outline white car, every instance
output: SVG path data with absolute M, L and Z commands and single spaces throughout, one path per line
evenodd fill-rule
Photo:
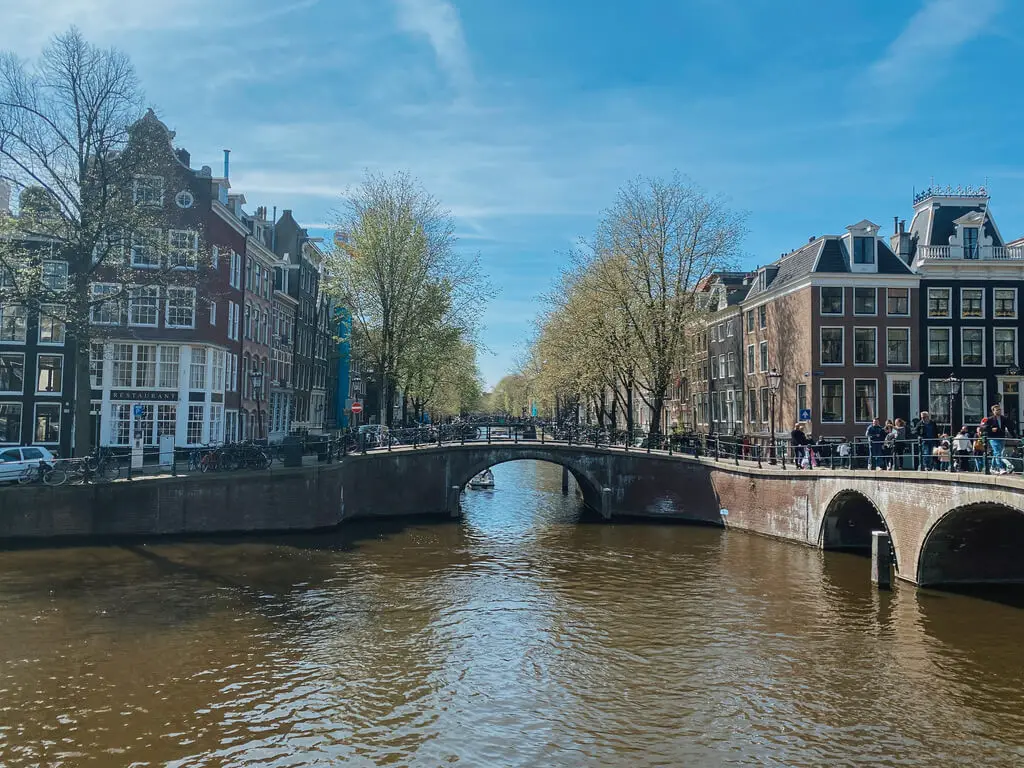
M 55 458 L 48 448 L 37 446 L 23 446 L 7 448 L 0 450 L 0 482 L 17 482 L 28 467 L 37 467 L 41 460 L 53 465 Z

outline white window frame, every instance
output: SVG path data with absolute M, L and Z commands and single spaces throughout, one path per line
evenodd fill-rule
M 878 342 L 878 328 L 875 326 L 855 326 L 853 329 L 853 349 L 854 353 L 853 360 L 854 367 L 878 367 L 878 356 L 877 352 Z M 861 362 L 857 361 L 857 331 L 872 331 L 874 335 L 873 354 L 873 361 L 869 363 Z
M 2 354 L 5 355 L 18 356 L 21 358 L 22 376 L 22 385 L 20 390 L 0 390 L 0 395 L 24 395 L 26 379 L 25 360 L 26 356 L 24 352 L 3 350 Z
M 66 371 L 64 354 L 48 351 L 37 355 L 32 390 L 36 396 L 47 397 L 61 397 L 65 382 Z M 60 386 L 57 390 L 50 392 L 43 390 L 39 390 L 39 382 L 41 371 L 40 365 L 42 357 L 55 357 L 60 359 Z
M 769 357 L 768 344 L 768 340 L 764 340 L 759 343 L 758 356 L 759 360 L 760 372 L 765 373 L 770 369 L 770 361 Z
M 1019 357 L 1018 342 L 1018 329 L 1014 326 L 995 326 L 992 328 L 993 360 L 993 365 L 998 367 L 1017 366 Z M 996 354 L 996 333 L 1001 331 L 1010 331 L 1013 335 L 1013 360 L 1009 364 L 998 361 Z
M 68 280 L 69 268 L 67 260 L 57 259 L 44 259 L 41 263 L 41 282 L 46 289 L 55 292 L 60 292 L 67 291 L 68 287 Z M 47 267 L 51 267 L 58 264 L 61 268 L 57 270 L 59 274 L 55 276 L 46 276 Z M 54 284 L 49 284 L 50 279 L 53 279 Z
M 163 206 L 166 194 L 164 179 L 162 176 L 141 174 L 135 176 L 133 180 L 133 201 L 135 204 L 149 206 Z M 153 201 L 140 201 L 139 196 L 139 181 L 143 179 L 147 179 L 151 181 L 156 181 L 159 189 L 159 200 Z
M 186 230 L 170 229 L 168 233 L 167 243 L 168 247 L 167 263 L 169 268 L 175 270 L 196 270 L 198 266 L 199 233 L 195 230 Z M 191 236 L 192 243 L 190 247 L 186 248 L 175 246 L 173 240 L 176 235 L 184 235 Z M 184 265 L 176 262 L 180 260 L 177 254 L 186 254 Z
M 910 309 L 911 297 L 911 289 L 908 287 L 888 287 L 885 289 L 886 293 L 886 316 L 891 317 L 909 317 L 911 313 Z M 890 291 L 894 291 L 896 290 L 906 291 L 907 297 L 907 311 L 904 313 L 889 313 L 889 297 Z
M 930 287 L 927 289 L 926 306 L 925 304 L 926 319 L 952 319 L 952 289 L 949 287 Z M 946 292 L 948 313 L 944 315 L 938 315 L 932 314 L 930 308 L 932 292 L 939 293 Z
M 128 315 L 127 319 L 129 327 L 159 327 L 160 315 L 161 292 L 159 286 L 145 285 L 134 285 L 130 287 L 128 294 Z M 154 321 L 150 323 L 136 322 L 135 316 L 136 290 L 150 290 L 156 292 L 156 302 L 154 316 Z
M 960 366 L 965 367 L 984 367 L 986 364 L 987 356 L 985 327 L 973 325 L 971 326 L 962 326 L 960 329 L 960 351 L 961 355 Z M 981 362 L 969 364 L 964 362 L 964 333 L 967 331 L 981 331 Z
M 217 322 L 217 305 L 216 301 L 211 300 L 209 303 L 209 324 L 212 326 L 216 326 Z
M 845 326 L 821 326 L 819 329 L 819 353 L 818 358 L 821 365 L 831 367 L 841 367 L 845 365 Z M 840 352 L 841 361 L 837 363 L 824 361 L 823 346 L 823 336 L 825 330 L 840 330 L 841 343 Z
M 986 291 L 984 288 L 970 287 L 960 287 L 960 295 L 959 318 L 965 320 L 982 320 L 986 319 Z M 964 313 L 964 294 L 969 291 L 978 291 L 981 295 L 981 314 L 976 316 L 966 316 Z
M 168 286 L 165 304 L 165 327 L 177 329 L 194 329 L 196 317 L 196 289 L 193 287 L 179 286 Z M 189 325 L 179 324 L 171 324 L 170 317 L 172 305 L 171 296 L 172 291 L 179 291 L 191 296 L 192 321 Z
M 751 375 L 756 373 L 757 353 L 754 344 L 749 344 L 746 348 L 747 352 L 746 357 L 746 366 L 745 364 L 746 373 Z
M 981 419 L 985 418 L 988 413 L 989 404 L 987 393 L 987 382 L 985 378 L 977 379 L 972 379 L 966 378 L 962 380 L 959 396 L 961 408 L 961 420 L 962 424 L 975 424 L 980 423 L 980 419 L 976 422 L 968 422 L 966 416 L 966 411 L 964 406 L 966 395 L 966 384 L 971 383 L 980 383 L 982 386 L 982 394 Z
M 107 326 L 118 326 L 122 324 L 122 307 L 118 301 L 114 306 L 117 318 L 115 322 L 107 321 L 101 321 L 96 319 L 98 312 L 102 311 L 102 307 L 96 304 L 91 304 L 90 309 L 90 322 L 92 325 Z M 96 293 L 96 288 L 112 288 L 111 294 L 117 294 L 120 287 L 117 283 L 98 282 L 90 283 L 90 301 L 93 301 L 101 295 Z
M 19 409 L 18 424 L 18 437 L 13 441 L 7 441 L 0 438 L 0 444 L 7 447 L 20 445 L 23 432 L 24 402 L 20 401 L 5 400 L 0 402 L 0 406 L 15 406 Z M 33 427 L 32 435 L 34 439 L 35 418 L 33 418 L 32 428 Z
M 911 328 L 908 326 L 886 326 L 886 333 L 885 347 L 886 351 L 886 366 L 893 367 L 909 367 L 913 358 L 911 346 Z M 894 362 L 889 359 L 889 331 L 905 331 L 907 344 L 907 358 L 906 362 Z
M 845 316 L 845 289 L 840 286 L 819 286 L 819 314 L 823 317 L 841 317 Z M 838 289 L 840 292 L 840 312 L 824 312 L 823 293 L 823 289 Z
M 767 328 L 767 305 L 764 304 L 758 307 L 758 324 L 759 328 L 763 330 Z
M 950 367 L 953 365 L 952 346 L 952 326 L 928 326 L 926 330 L 925 349 L 925 357 L 928 367 Z M 935 330 L 944 330 L 948 331 L 948 341 L 947 345 L 948 351 L 948 361 L 944 363 L 933 363 L 931 357 L 931 332 Z
M 845 378 L 821 378 L 819 386 L 819 420 L 822 425 L 845 424 Z M 838 381 L 841 385 L 842 398 L 841 419 L 825 421 L 824 396 L 824 385 L 827 383 Z
M 995 287 L 993 290 L 993 319 L 997 321 L 1004 320 L 1015 320 L 1019 318 L 1018 299 L 1018 292 L 1017 288 Z M 1008 291 L 1013 293 L 1013 307 L 1014 311 L 1012 315 L 1000 316 L 996 315 L 996 291 Z
M 162 229 L 153 227 L 142 230 L 148 234 L 151 239 L 144 243 L 136 241 L 137 235 L 142 233 L 132 233 L 131 241 L 129 247 L 129 257 L 130 267 L 141 269 L 159 269 L 161 265 L 160 243 L 162 239 Z M 141 262 L 136 259 L 136 247 L 141 246 L 148 252 L 151 248 L 153 258 L 149 259 L 145 262 Z
M 856 317 L 876 317 L 878 314 L 878 291 L 877 287 L 853 286 L 853 315 Z M 874 292 L 874 312 L 868 313 L 862 313 L 857 311 L 857 291 L 864 291 L 867 290 Z
M 60 305 L 51 303 L 49 304 L 40 304 L 37 316 L 37 345 L 44 347 L 59 347 L 64 346 L 67 336 L 67 332 L 66 323 L 62 320 L 58 319 L 56 314 L 47 311 L 47 308 L 60 307 Z M 62 341 L 44 341 L 42 337 L 43 325 L 44 318 L 50 318 L 52 322 L 58 323 L 62 329 Z
M 60 441 L 60 437 L 64 427 L 62 410 L 59 402 L 46 401 L 35 403 L 33 407 L 33 417 L 31 427 L 32 443 L 35 445 L 59 445 Z M 52 441 L 40 440 L 36 440 L 36 430 L 38 422 L 38 410 L 40 406 L 48 408 L 57 405 L 57 416 L 58 430 L 57 439 Z
M 211 267 L 214 271 L 218 270 L 219 266 L 219 248 L 216 244 L 211 247 Z
M 880 419 L 879 396 L 879 380 L 876 378 L 854 378 L 854 424 L 871 424 L 873 419 Z M 875 414 L 866 420 L 857 420 L 857 384 L 861 382 L 870 382 L 874 384 L 875 390 L 874 401 L 875 399 Z M 844 410 L 845 408 L 845 390 L 844 392 Z

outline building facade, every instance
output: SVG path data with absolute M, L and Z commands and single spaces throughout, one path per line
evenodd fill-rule
M 269 439 L 273 442 L 279 442 L 292 431 L 292 419 L 295 408 L 293 382 L 294 327 L 296 319 L 297 299 L 288 292 L 292 271 L 286 263 L 280 263 L 275 268 L 271 338 L 270 392 L 269 409 Z

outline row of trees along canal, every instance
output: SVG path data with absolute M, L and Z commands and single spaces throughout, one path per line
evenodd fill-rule
M 149 267 L 145 275 L 148 288 L 197 285 L 211 266 L 211 244 L 200 241 L 197 250 L 177 248 L 167 238 L 152 238 L 150 232 L 172 228 L 167 205 L 137 205 L 136 179 L 146 176 L 171 177 L 167 148 L 153 146 L 154 137 L 137 128 L 145 107 L 142 90 L 130 58 L 116 50 L 96 47 L 73 28 L 52 40 L 36 62 L 26 62 L 12 53 L 0 52 L 0 180 L 9 186 L 17 203 L 14 217 L 0 216 L 0 306 L 44 307 L 47 317 L 64 324 L 75 383 L 74 424 L 89 425 L 91 393 L 88 350 L 116 330 L 91 322 L 94 313 L 113 306 L 120 315 L 139 278 L 128 257 L 131 246 L 145 245 Z M 489 290 L 476 258 L 465 258 L 457 251 L 452 217 L 407 174 L 387 178 L 371 175 L 344 201 L 342 228 L 350 233 L 349 242 L 331 255 L 327 287 L 352 314 L 353 348 L 382 379 L 381 420 L 391 424 L 393 409 L 386 407 L 397 387 L 411 397 L 417 417 L 427 409 L 456 413 L 476 407 L 482 389 L 475 358 L 480 312 Z M 90 450 L 90 429 L 76 428 L 75 453 L 81 456 Z M 47 262 L 66 261 L 68 275 L 48 273 Z
M 701 331 L 707 308 L 699 298 L 703 281 L 717 270 L 728 269 L 738 261 L 745 216 L 731 210 L 721 197 L 712 196 L 677 174 L 670 178 L 637 178 L 621 188 L 613 205 L 601 215 L 594 235 L 574 249 L 554 289 L 544 297 L 545 309 L 536 321 L 535 335 L 521 356 L 517 371 L 501 380 L 492 394 L 492 408 L 518 414 L 535 402 L 545 413 L 576 412 L 579 405 L 589 409 L 600 426 L 633 430 L 635 397 L 651 409 L 651 433 L 659 433 L 666 396 L 677 374 L 688 367 L 694 346 L 687 341 Z

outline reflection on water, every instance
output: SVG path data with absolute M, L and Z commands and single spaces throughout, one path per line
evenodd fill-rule
M 1024 633 L 1024 610 L 1000 603 L 901 587 L 888 594 L 870 589 L 866 560 L 704 527 L 597 523 L 581 518 L 574 500 L 560 495 L 560 468 L 521 461 L 495 467 L 496 492 L 467 492 L 464 521 L 350 526 L 332 535 L 0 553 L 0 765 L 292 766 L 296 765 L 639 766 L 712 765 L 1015 765 L 1024 760 L 1024 667 L 1018 644 Z

